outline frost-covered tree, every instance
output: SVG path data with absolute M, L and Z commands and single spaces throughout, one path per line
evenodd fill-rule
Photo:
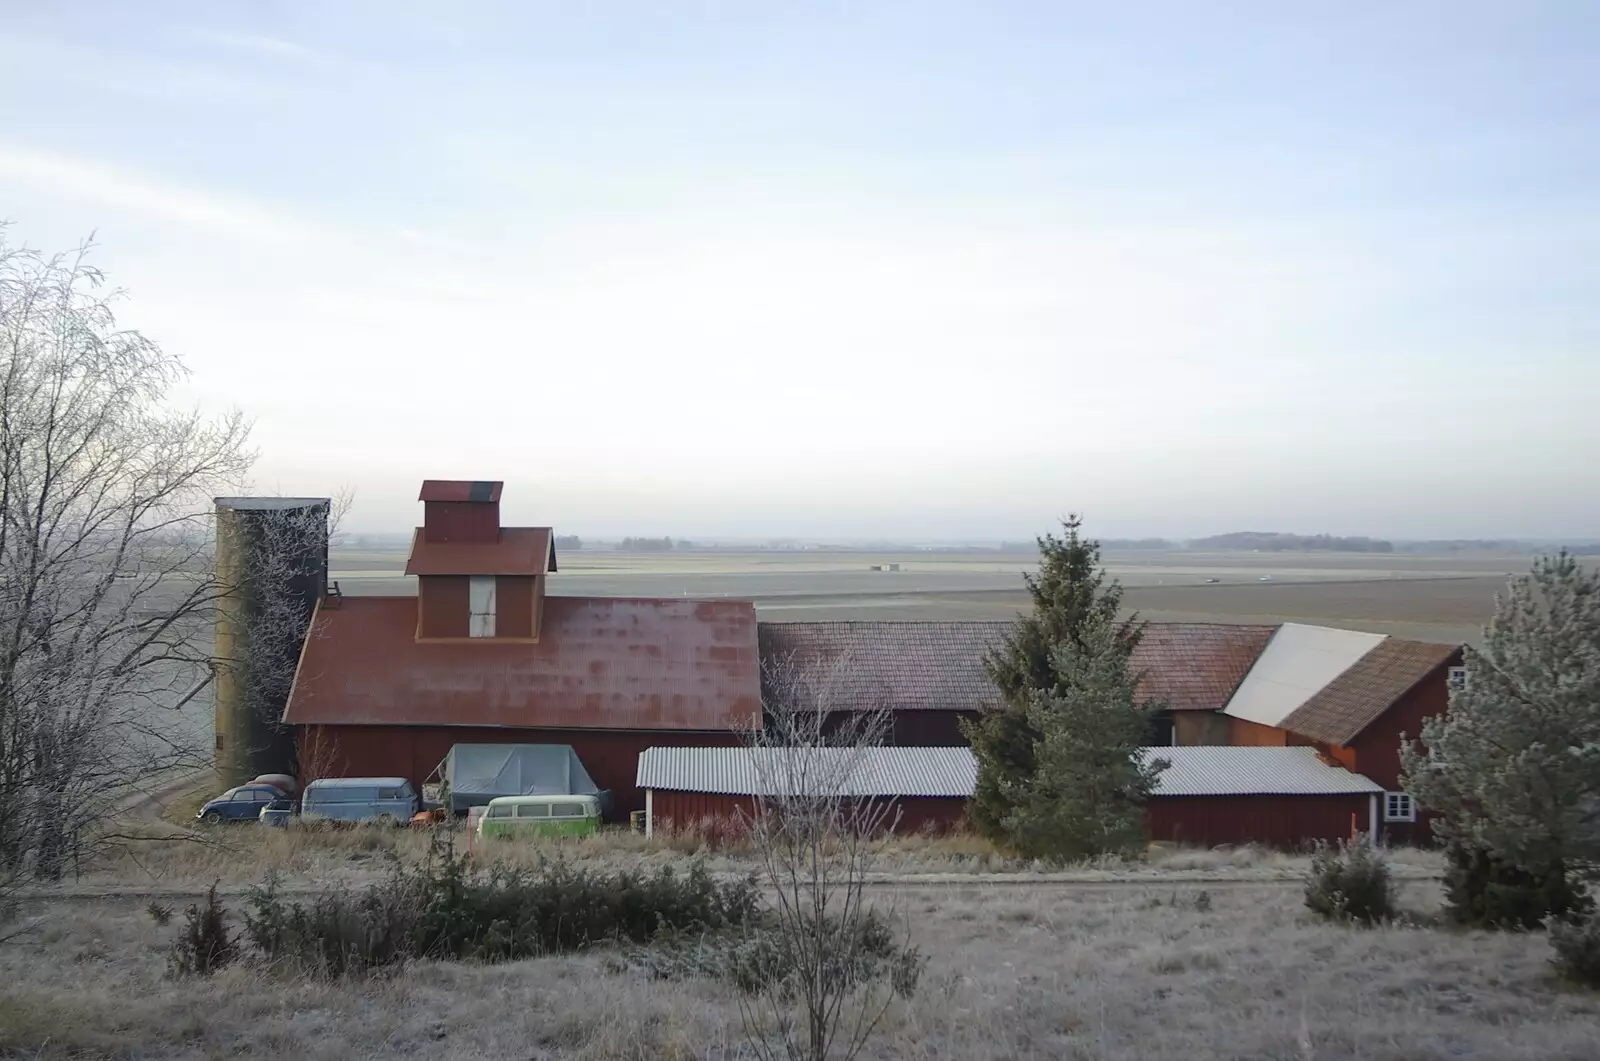
M 1015 807 L 1016 791 L 1036 773 L 1035 748 L 1041 736 L 1028 716 L 1036 694 L 1050 694 L 1060 682 L 1056 655 L 1063 646 L 1081 644 L 1084 628 L 1100 619 L 1113 630 L 1116 649 L 1125 657 L 1130 656 L 1143 628 L 1134 623 L 1115 625 L 1121 605 L 1121 586 L 1101 568 L 1099 543 L 1081 534 L 1081 517 L 1072 514 L 1064 521 L 1061 536 L 1049 533 L 1038 539 L 1040 562 L 1038 574 L 1023 576 L 1034 606 L 1031 612 L 1020 617 L 1003 642 L 984 659 L 985 672 L 999 694 L 998 702 L 987 706 L 975 724 L 963 724 L 963 732 L 979 760 L 980 770 L 969 813 L 975 827 L 993 839 L 1004 842 L 1007 834 L 1004 819 Z
M 1499 598 L 1482 648 L 1466 650 L 1466 684 L 1452 694 L 1448 714 L 1425 721 L 1420 743 L 1402 746 L 1404 785 L 1422 806 L 1438 814 L 1433 830 L 1446 844 L 1451 858 L 1450 899 L 1458 917 L 1472 922 L 1532 923 L 1582 900 L 1569 878 L 1573 867 L 1600 859 L 1600 570 L 1586 569 L 1566 552 L 1536 561 L 1530 574 L 1513 579 Z
M 1137 849 L 1143 842 L 1143 806 L 1168 762 L 1141 754 L 1151 715 L 1165 705 L 1140 701 L 1123 640 L 1124 626 L 1103 612 L 1090 612 L 1073 637 L 1056 649 L 1052 665 L 1056 678 L 1053 690 L 1034 690 L 1022 713 L 1028 728 L 1034 735 L 1032 773 L 1007 787 L 1009 807 L 1000 824 L 1006 844 L 1024 856 L 1063 861 Z M 995 768 L 987 750 L 977 748 L 980 775 Z

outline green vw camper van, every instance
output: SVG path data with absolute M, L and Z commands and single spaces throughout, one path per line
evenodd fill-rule
M 600 800 L 596 795 L 561 794 L 557 795 L 530 795 L 497 797 L 489 801 L 477 824 L 477 836 L 487 838 L 498 838 L 522 836 L 582 836 L 598 832 L 601 820 Z

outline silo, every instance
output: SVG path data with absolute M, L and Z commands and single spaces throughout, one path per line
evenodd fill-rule
M 216 499 L 216 572 L 219 589 L 214 654 L 216 666 L 215 709 L 215 760 L 218 783 L 225 789 L 264 773 L 294 773 L 293 735 L 280 723 L 311 615 L 327 584 L 329 498 L 232 497 Z

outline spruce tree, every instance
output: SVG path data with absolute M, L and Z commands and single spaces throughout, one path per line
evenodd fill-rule
M 1024 856 L 1060 862 L 1139 849 L 1144 839 L 1142 806 L 1168 762 L 1140 755 L 1151 713 L 1163 705 L 1140 704 L 1119 622 L 1100 611 L 1091 611 L 1073 637 L 1056 649 L 1051 658 L 1056 683 L 1052 691 L 1033 690 L 1023 714 L 1034 734 L 1034 772 L 1011 790 L 1015 798 L 1002 823 L 1009 846 Z
M 1401 749 L 1405 788 L 1425 808 L 1439 814 L 1433 832 L 1445 842 L 1449 859 L 1447 894 L 1456 918 L 1476 924 L 1528 925 L 1585 904 L 1581 885 L 1572 878 L 1573 867 L 1600 859 L 1600 667 L 1600 571 L 1586 569 L 1564 552 L 1537 560 L 1530 574 L 1513 579 L 1497 605 L 1482 648 L 1466 650 L 1466 684 L 1452 694 L 1448 714 L 1424 722 L 1421 746 L 1407 742 Z
M 1041 736 L 1029 712 L 1036 693 L 1053 694 L 1059 683 L 1058 650 L 1069 645 L 1083 647 L 1082 632 L 1098 618 L 1113 631 L 1113 647 L 1127 659 L 1143 631 L 1136 623 L 1116 624 L 1121 604 L 1121 586 L 1101 568 L 1099 543 L 1081 535 L 1081 518 L 1075 513 L 1063 521 L 1061 536 L 1049 533 L 1038 539 L 1040 562 L 1038 573 L 1023 577 L 1034 606 L 1031 613 L 1020 617 L 1009 635 L 985 659 L 985 671 L 999 694 L 998 702 L 988 705 L 976 723 L 963 723 L 963 731 L 979 763 L 978 779 L 968 813 L 977 829 L 997 842 L 1010 843 L 1006 820 L 1021 798 L 1022 787 L 1036 772 L 1035 747 Z

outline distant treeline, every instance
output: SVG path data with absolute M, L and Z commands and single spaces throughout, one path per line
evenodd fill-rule
M 1370 553 L 1391 553 L 1395 551 L 1394 544 L 1390 541 L 1362 536 L 1345 537 L 1323 534 L 1307 535 L 1267 532 L 1234 532 L 1193 540 L 1188 543 L 1190 548 L 1204 550 L 1240 550 L 1276 552 L 1285 551 L 1328 551 Z
M 675 540 L 669 537 L 656 538 L 636 537 L 626 537 L 621 540 L 617 547 L 620 551 L 639 552 L 662 552 L 690 550 L 697 548 L 693 542 L 685 540 Z
M 580 536 L 574 535 L 558 535 L 555 539 L 555 549 L 562 551 L 581 551 L 583 547 L 583 542 Z

